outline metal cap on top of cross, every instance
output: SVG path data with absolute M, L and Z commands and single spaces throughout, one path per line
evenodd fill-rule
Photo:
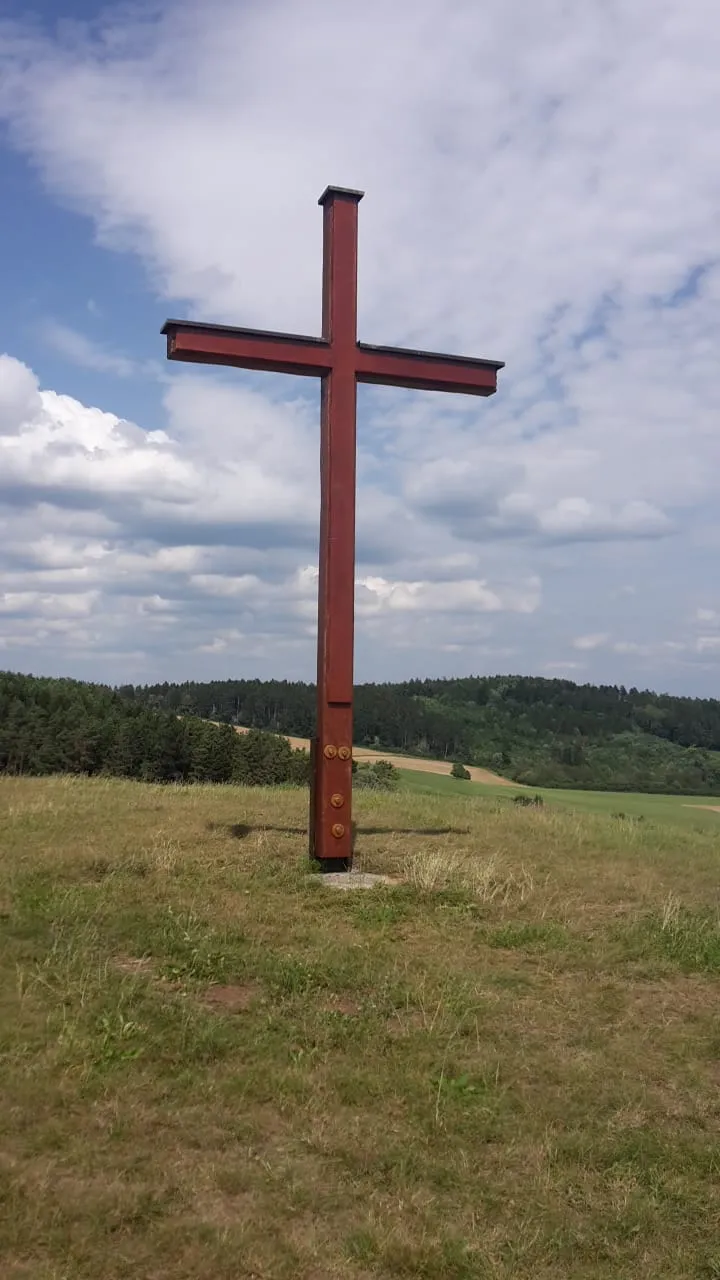
M 357 339 L 357 232 L 360 191 L 329 186 L 320 198 L 324 218 L 323 243 L 322 338 L 172 320 L 163 325 L 169 359 L 319 377 L 321 381 L 321 494 L 317 659 L 317 729 L 313 744 L 310 819 L 310 854 L 326 870 L 350 869 L 352 861 L 352 736 L 355 547 L 356 385 L 361 382 L 488 396 L 497 390 L 497 373 L 504 362 L 445 355 L 360 343 Z

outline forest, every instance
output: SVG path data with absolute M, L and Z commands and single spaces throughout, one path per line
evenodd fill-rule
M 579 685 L 567 680 L 514 676 L 476 676 L 463 678 L 360 685 L 355 689 L 355 743 L 377 749 L 479 765 L 531 786 L 708 795 L 720 795 L 720 700 L 684 698 L 621 686 Z M 117 693 L 126 704 L 303 737 L 314 735 L 315 686 L 281 681 L 229 680 L 220 682 L 121 686 Z
M 240 736 L 228 723 L 217 724 L 145 704 L 142 699 L 130 699 L 109 688 L 65 679 L 44 678 L 0 672 L 0 773 L 44 775 L 62 773 L 93 775 L 104 774 L 162 783 L 233 782 L 249 785 L 307 784 L 309 780 L 309 755 L 305 752 L 292 750 L 286 739 L 258 730 Z
M 576 685 L 570 681 L 498 676 L 357 686 L 355 693 L 355 743 L 382 751 L 444 759 L 487 767 L 520 783 L 532 786 L 705 795 L 720 795 L 720 700 L 682 698 L 613 686 Z M 307 784 L 310 758 L 275 735 L 313 736 L 315 709 L 315 686 L 303 683 L 238 681 L 112 687 L 5 672 L 0 674 L 0 772 L 108 774 L 157 782 L 235 782 L 253 785 Z M 371 777 L 356 780 L 360 786 L 374 783 Z M 237 735 L 235 725 L 252 732 Z

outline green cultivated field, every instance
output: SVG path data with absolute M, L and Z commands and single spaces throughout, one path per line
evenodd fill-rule
M 649 819 L 664 823 L 668 822 L 699 830 L 716 830 L 720 838 L 720 812 L 712 812 L 713 805 L 720 809 L 720 797 L 642 794 L 638 793 L 569 790 L 517 786 L 491 786 L 454 779 L 447 775 L 401 770 L 403 790 L 419 795 L 490 797 L 500 802 L 512 804 L 514 796 L 522 794 L 530 796 L 541 795 L 545 805 L 570 808 L 580 812 Z
M 685 814 L 676 798 L 550 793 L 539 811 L 459 782 L 451 794 L 358 795 L 359 861 L 365 869 L 389 872 L 397 883 L 368 892 L 337 893 L 307 874 L 304 846 L 307 793 L 216 787 L 175 788 L 69 778 L 0 780 L 0 1275 L 11 1280 L 355 1280 L 390 1277 L 436 1280 L 720 1278 L 720 931 L 718 920 L 720 813 Z

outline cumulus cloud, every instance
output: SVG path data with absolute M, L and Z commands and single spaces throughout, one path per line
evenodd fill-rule
M 536 580 L 515 586 L 507 585 L 492 589 L 483 581 L 461 579 L 443 583 L 422 581 L 410 582 L 390 582 L 380 577 L 368 577 L 359 580 L 358 585 L 361 589 L 357 599 L 357 609 L 359 616 L 379 613 L 387 609 L 401 612 L 428 613 L 493 613 L 501 611 L 532 613 L 537 609 L 540 599 L 540 582 Z
M 716 570 L 720 447 L 716 408 L 719 266 L 720 18 L 703 0 L 640 0 L 631 6 L 490 0 L 481 10 L 463 0 L 368 1 L 361 9 L 320 0 L 274 0 L 262 6 L 180 0 L 144 11 L 121 10 L 56 37 L 0 26 L 1 108 L 13 144 L 33 161 L 50 195 L 89 216 L 100 245 L 139 257 L 168 310 L 233 323 L 317 332 L 321 229 L 315 199 L 329 180 L 368 189 L 361 208 L 360 325 L 362 338 L 505 358 L 498 396 L 490 402 L 362 388 L 359 400 L 358 609 L 380 675 L 379 637 L 393 647 L 423 636 L 416 663 L 429 664 L 433 647 L 458 654 L 456 666 L 508 656 L 522 668 L 546 669 L 583 649 L 594 672 L 674 682 L 702 681 L 714 651 L 693 628 L 713 639 L 707 586 Z M 89 590 L 131 582 L 144 599 L 174 600 L 177 584 L 212 608 L 246 612 L 196 639 L 212 660 L 260 644 L 262 609 L 278 609 L 297 572 L 309 559 L 317 531 L 317 395 L 291 383 L 168 372 L 165 437 L 38 388 L 30 373 L 11 365 L 5 371 L 2 497 L 16 512 L 32 501 L 45 511 L 32 542 L 57 536 L 68 564 L 37 563 L 37 574 L 84 574 Z M 52 338 L 68 359 L 121 378 L 131 367 L 58 319 Z M 193 564 L 160 567 L 162 546 L 188 552 Z M 6 527 L 9 562 L 22 564 L 21 537 Z
M 538 485 L 532 460 L 528 460 L 521 474 L 519 460 L 515 467 L 487 465 L 480 459 L 459 462 L 440 459 L 410 473 L 406 491 L 410 502 L 433 518 L 448 525 L 458 537 L 485 542 L 494 537 L 528 536 L 551 541 L 602 541 L 660 537 L 672 531 L 672 522 L 661 509 L 642 499 L 610 502 L 572 495 L 550 496 L 550 484 Z M 551 485 L 557 494 L 567 482 L 559 467 Z M 586 482 L 590 480 L 591 471 L 588 465 Z
M 127 648 L 134 672 L 154 671 L 172 644 L 171 662 L 191 662 L 193 653 L 230 661 L 290 659 L 308 668 L 316 626 L 318 568 L 298 560 L 304 544 L 317 542 L 317 457 L 306 403 L 274 402 L 243 387 L 228 389 L 209 380 L 175 384 L 166 394 L 168 431 L 151 431 L 52 391 L 40 390 L 32 371 L 7 355 L 0 364 L 0 411 L 5 429 L 0 435 L 0 624 L 3 648 L 25 663 L 27 651 L 62 653 L 67 661 L 102 662 Z M 531 614 L 539 607 L 542 586 L 536 576 L 518 583 L 470 576 L 477 563 L 467 551 L 438 557 L 436 538 L 425 576 L 408 580 L 365 574 L 357 583 L 359 633 L 367 620 L 369 642 L 405 649 L 419 617 L 426 623 L 427 643 L 455 653 L 485 642 L 488 632 L 471 621 L 478 615 Z M 404 557 L 416 570 L 423 567 L 424 544 L 403 550 L 389 521 L 391 498 L 370 491 L 369 513 L 384 515 L 395 543 L 378 558 Z M 448 645 L 448 628 L 458 636 Z
M 0 432 L 7 437 L 14 436 L 25 423 L 34 421 L 42 412 L 42 403 L 37 379 L 31 370 L 21 362 L 6 354 L 0 354 Z
M 42 501 L 81 511 L 96 506 L 112 519 L 121 520 L 130 507 L 147 535 L 190 541 L 221 541 L 223 532 L 242 542 L 244 529 L 251 543 L 259 525 L 278 525 L 288 533 L 303 528 L 306 537 L 317 520 L 309 514 L 305 492 L 313 467 L 303 446 L 303 424 L 290 406 L 273 407 L 263 399 L 237 389 L 225 395 L 222 388 L 175 385 L 168 391 L 167 408 L 172 434 L 161 431 L 148 432 L 109 413 L 53 391 L 38 391 L 35 376 L 18 361 L 5 355 L 0 371 L 0 408 L 5 430 L 0 439 L 0 496 L 14 504 Z M 228 418 L 233 421 L 233 453 L 221 451 Z M 200 441 L 198 429 L 207 423 L 209 439 Z M 187 441 L 187 426 L 192 420 L 195 439 Z

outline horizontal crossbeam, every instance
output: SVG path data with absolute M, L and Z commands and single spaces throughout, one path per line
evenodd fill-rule
M 168 320 L 162 330 L 168 340 L 168 358 L 187 362 L 210 363 L 307 376 L 325 376 L 334 366 L 332 345 L 324 339 L 274 332 L 192 322 Z M 355 350 L 355 372 L 359 382 L 486 396 L 496 392 L 498 370 L 504 366 L 502 362 L 357 343 Z
M 253 330 L 192 322 L 168 320 L 161 331 L 167 337 L 167 355 L 169 359 L 192 362 L 227 365 L 247 369 L 254 369 L 305 376 L 322 376 L 330 372 L 332 365 L 330 345 L 324 340 L 269 331 Z
M 400 348 L 384 347 L 358 343 L 356 372 L 359 382 L 399 386 L 422 390 L 431 390 L 489 396 L 497 390 L 497 371 L 504 366 L 503 362 L 452 356 Z

